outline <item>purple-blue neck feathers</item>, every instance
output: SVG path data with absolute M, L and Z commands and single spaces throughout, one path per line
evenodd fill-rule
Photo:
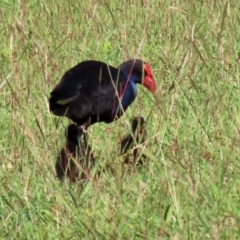
M 137 88 L 136 84 L 138 83 L 140 84 L 142 83 L 142 79 L 144 76 L 144 70 L 143 61 L 136 59 L 134 60 L 129 60 L 123 63 L 118 67 L 120 70 L 122 76 L 124 77 L 125 81 L 123 84 L 124 85 L 122 90 L 120 90 L 121 102 L 122 107 L 121 105 L 120 109 L 118 103 L 115 109 L 115 113 L 122 108 L 125 112 L 129 106 L 135 99 L 137 95 Z
M 118 114 L 116 115 L 121 115 L 123 114 L 122 110 L 125 112 L 127 109 L 135 99 L 137 95 L 137 87 L 135 81 L 134 81 L 136 78 L 133 74 L 128 81 L 126 79 L 126 82 L 123 87 L 120 91 L 119 94 L 120 94 L 121 106 L 119 106 L 119 103 L 115 106 L 113 115 Z M 122 95 L 121 93 L 122 91 Z M 119 111 L 121 112 L 118 112 Z
M 125 112 L 128 107 L 135 99 L 137 95 L 137 88 L 136 84 L 134 80 L 135 76 L 131 76 L 131 77 L 127 83 L 127 84 L 124 90 L 125 90 L 122 96 L 122 98 L 121 103 L 124 110 L 125 110 Z

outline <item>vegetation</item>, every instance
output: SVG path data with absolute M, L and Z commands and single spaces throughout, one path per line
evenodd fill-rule
M 211 1 L 167 1 L 163 0 L 121 1 L 92 0 L 88 1 L 30 1 L 2 0 L 0 4 L 1 25 L 0 50 L 1 63 L 0 72 L 0 126 L 1 130 L 0 145 L 1 166 L 0 171 L 0 239 L 240 239 L 240 210 L 239 206 L 240 172 L 240 113 L 239 109 L 240 99 L 239 79 L 240 29 L 239 0 Z M 158 88 L 155 97 L 139 85 L 138 98 L 121 119 L 111 124 L 96 124 L 89 128 L 90 141 L 100 170 L 111 164 L 115 173 L 103 171 L 100 186 L 92 182 L 81 189 L 76 185 L 60 184 L 56 177 L 54 166 L 57 154 L 65 142 L 64 129 L 69 123 L 68 119 L 55 117 L 48 111 L 48 96 L 66 70 L 83 60 L 90 59 L 101 60 L 116 67 L 124 60 L 137 57 L 146 60 L 151 66 Z M 130 131 L 130 121 L 132 117 L 143 115 L 147 120 L 148 142 L 144 151 L 149 157 L 145 167 L 134 173 L 121 178 L 121 161 L 119 140 Z

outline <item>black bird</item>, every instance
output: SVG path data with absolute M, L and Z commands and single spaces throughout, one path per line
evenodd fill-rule
M 127 155 L 124 161 L 124 164 L 133 165 L 137 164 L 142 165 L 143 163 L 141 159 L 138 155 L 139 148 L 135 148 L 133 151 L 133 158 L 128 152 L 135 147 L 140 144 L 144 145 L 144 143 L 146 140 L 147 135 L 146 130 L 146 124 L 144 118 L 140 116 L 141 117 L 137 117 L 133 118 L 132 123 L 132 132 L 126 136 L 125 136 L 121 142 L 121 154 L 125 154 Z M 145 157 L 143 154 L 142 157 Z M 138 159 L 138 163 L 137 161 Z
M 90 175 L 91 170 L 95 164 L 95 160 L 91 150 L 91 146 L 88 144 L 87 139 L 86 133 L 83 133 L 83 130 L 78 126 L 74 124 L 70 124 L 67 128 L 65 132 L 66 138 L 66 146 L 62 149 L 57 158 L 55 166 L 56 172 L 58 178 L 63 181 L 65 177 L 69 178 L 70 182 L 75 182 L 78 180 L 88 179 Z
M 117 68 L 111 66 L 99 61 L 90 60 L 81 62 L 66 72 L 57 86 L 53 90 L 50 97 L 49 104 L 50 111 L 57 116 L 65 116 L 69 118 L 83 129 L 86 129 L 88 126 L 97 122 L 104 122 L 109 123 L 120 117 L 126 111 L 128 107 L 134 100 L 137 94 L 137 90 L 136 83 L 141 84 L 154 94 L 156 90 L 156 84 L 152 75 L 151 70 L 148 64 L 139 59 L 135 59 L 124 62 Z

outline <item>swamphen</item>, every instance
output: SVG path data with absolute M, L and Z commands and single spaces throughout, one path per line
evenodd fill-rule
M 132 132 L 126 136 L 125 136 L 121 142 L 121 154 L 126 154 L 128 155 L 127 156 L 124 162 L 124 164 L 130 164 L 128 165 L 137 164 L 143 164 L 143 163 L 140 157 L 140 159 L 137 158 L 139 157 L 137 153 L 138 153 L 139 149 L 137 148 L 133 150 L 133 159 L 130 154 L 127 154 L 129 152 L 128 151 L 140 144 L 144 144 L 144 143 L 146 140 L 146 135 L 147 135 L 145 126 L 146 124 L 144 118 L 140 116 L 141 117 L 137 117 L 133 118 L 132 123 Z M 144 157 L 144 155 L 141 156 Z M 137 161 L 138 159 L 138 163 Z
M 65 133 L 66 137 L 66 146 L 61 151 L 57 158 L 55 167 L 58 178 L 63 181 L 65 176 L 72 182 L 89 178 L 92 167 L 94 166 L 95 160 L 92 153 L 90 145 L 87 143 L 87 139 L 86 135 L 80 127 L 74 124 L 70 124 L 67 128 Z
M 139 59 L 135 59 L 124 62 L 117 68 L 115 68 L 102 62 L 93 60 L 81 62 L 66 72 L 59 83 L 51 93 L 49 104 L 50 111 L 51 111 L 58 116 L 66 116 L 81 127 L 82 129 L 86 129 L 88 126 L 97 122 L 104 122 L 109 123 L 120 117 L 134 100 L 137 94 L 137 88 L 136 83 L 141 84 L 149 90 L 150 92 L 155 93 L 156 89 L 156 84 L 152 75 L 150 67 L 148 64 Z

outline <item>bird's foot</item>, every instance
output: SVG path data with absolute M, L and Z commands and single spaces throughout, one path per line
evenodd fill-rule
M 87 133 L 87 127 L 89 126 L 89 122 L 88 121 L 80 125 L 78 125 L 80 129 L 81 129 L 83 133 Z
M 82 126 L 79 126 L 83 133 L 87 133 L 87 131 L 84 125 L 80 125 Z

